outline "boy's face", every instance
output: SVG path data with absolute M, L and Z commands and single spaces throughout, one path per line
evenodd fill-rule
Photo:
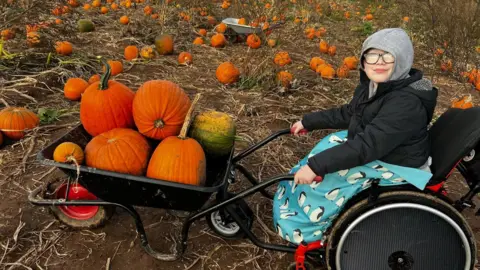
M 376 49 L 372 49 L 367 51 L 364 55 L 363 65 L 366 73 L 370 80 L 374 82 L 379 83 L 388 81 L 392 73 L 393 73 L 394 63 L 395 60 L 393 55 L 382 50 Z M 378 55 L 384 55 L 382 56 Z

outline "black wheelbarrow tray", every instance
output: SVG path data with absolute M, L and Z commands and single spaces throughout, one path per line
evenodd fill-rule
M 91 138 L 80 124 L 47 146 L 37 154 L 37 159 L 41 164 L 57 167 L 69 176 L 68 181 L 56 190 L 56 197 L 50 198 L 44 198 L 45 185 L 41 185 L 29 194 L 28 199 L 33 205 L 48 206 L 53 211 L 61 214 L 64 220 L 59 219 L 69 225 L 65 220 L 71 219 L 87 226 L 94 227 L 102 225 L 116 207 L 120 207 L 127 211 L 133 218 L 140 237 L 141 245 L 148 254 L 159 260 L 170 261 L 180 259 L 187 246 L 188 233 L 191 223 L 205 216 L 210 229 L 224 238 L 249 238 L 255 245 L 266 249 L 291 253 L 295 253 L 297 247 L 291 244 L 281 245 L 262 242 L 251 231 L 254 216 L 253 212 L 243 199 L 250 195 L 260 192 L 269 199 L 274 198 L 265 189 L 283 180 L 293 180 L 293 175 L 289 174 L 275 176 L 260 182 L 244 167 L 238 162 L 274 139 L 282 135 L 291 134 L 290 128 L 275 132 L 261 141 L 252 145 L 234 156 L 233 149 L 227 157 L 217 158 L 207 157 L 207 182 L 205 186 L 196 186 L 103 170 L 82 165 L 78 167 L 73 164 L 60 163 L 53 160 L 53 152 L 58 145 L 67 141 L 74 142 L 84 148 Z M 148 242 L 146 234 L 140 216 L 133 206 L 140 206 L 185 211 L 190 213 L 184 220 L 182 230 L 176 245 L 166 254 L 155 251 Z M 228 191 L 228 186 L 235 181 L 236 170 L 240 172 L 253 186 L 235 194 Z M 215 192 L 215 199 L 208 202 Z M 98 212 L 102 212 L 104 216 L 98 217 Z M 318 250 L 312 252 L 318 254 Z

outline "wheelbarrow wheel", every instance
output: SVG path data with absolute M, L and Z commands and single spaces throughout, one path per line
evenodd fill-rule
M 313 265 L 310 263 L 306 261 L 304 263 L 304 268 L 299 268 L 302 270 L 313 270 L 315 269 Z M 287 270 L 296 270 L 297 268 L 297 266 L 295 262 L 291 263 L 288 267 Z
M 80 230 L 83 229 L 92 229 L 102 227 L 105 223 L 105 222 L 111 218 L 115 211 L 115 206 L 81 206 L 59 205 L 54 205 L 49 208 L 51 213 L 62 223 L 74 229 Z M 93 200 L 98 198 L 85 188 L 78 184 L 71 184 L 68 198 L 71 200 Z M 50 195 L 46 194 L 46 196 L 56 199 L 60 199 L 65 198 L 67 186 L 67 183 L 62 183 L 56 189 L 54 184 L 50 184 L 46 190 Z
M 228 213 L 228 212 L 223 209 L 213 212 L 206 216 L 206 220 L 209 227 L 217 234 L 222 237 L 226 239 L 240 239 L 245 237 L 245 234 L 240 227 Z M 231 205 L 234 211 L 239 215 L 241 219 L 243 224 L 246 224 L 248 229 L 251 230 L 253 224 L 254 218 L 253 212 L 244 200 L 240 200 L 236 203 Z

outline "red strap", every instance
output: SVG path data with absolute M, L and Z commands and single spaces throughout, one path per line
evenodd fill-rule
M 308 243 L 306 246 L 305 243 L 301 243 L 297 248 L 294 256 L 296 264 L 296 270 L 306 270 L 304 263 L 305 261 L 305 253 L 312 250 L 319 249 L 323 247 L 323 243 L 320 241 L 314 241 L 316 242 Z
M 431 186 L 427 186 L 426 188 L 436 193 L 440 191 L 439 190 L 444 186 L 442 185 L 446 182 L 444 181 L 441 182 L 435 185 Z

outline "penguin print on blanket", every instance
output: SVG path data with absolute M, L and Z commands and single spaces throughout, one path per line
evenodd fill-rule
M 355 184 L 361 179 L 366 177 L 366 174 L 364 172 L 360 171 L 358 172 L 353 174 L 348 177 L 347 178 L 347 182 L 353 185 L 354 184 Z
M 294 242 L 298 244 L 302 242 L 303 241 L 303 237 L 302 233 L 300 229 L 295 229 L 293 232 L 293 238 Z
M 304 205 L 306 198 L 307 200 L 307 196 L 305 192 L 303 191 L 302 191 L 299 196 L 298 199 L 298 203 L 299 207 L 303 207 L 303 203 Z
M 283 219 L 288 219 L 290 217 L 295 216 L 299 213 L 295 211 L 296 212 L 285 212 L 280 215 L 280 218 Z
M 330 201 L 331 201 L 335 200 L 338 195 L 340 191 L 340 189 L 338 188 L 334 188 L 336 189 L 331 190 L 327 193 L 325 194 L 325 198 L 329 200 Z
M 309 210 L 310 212 L 311 205 L 306 205 L 303 209 L 305 214 L 308 215 Z
M 331 135 L 329 138 L 329 143 L 333 143 L 340 144 L 344 143 L 344 140 L 335 135 Z
M 289 203 L 289 198 L 286 198 L 284 204 L 283 203 L 280 207 L 280 209 L 285 210 L 283 209 L 288 209 Z
M 324 213 L 325 208 L 322 206 L 320 206 L 316 208 L 316 209 L 312 211 L 309 217 L 311 222 L 319 222 L 321 219 Z
M 280 185 L 278 191 L 277 190 L 278 195 L 277 200 L 278 200 L 282 199 L 285 194 L 286 190 L 285 186 L 284 185 Z

